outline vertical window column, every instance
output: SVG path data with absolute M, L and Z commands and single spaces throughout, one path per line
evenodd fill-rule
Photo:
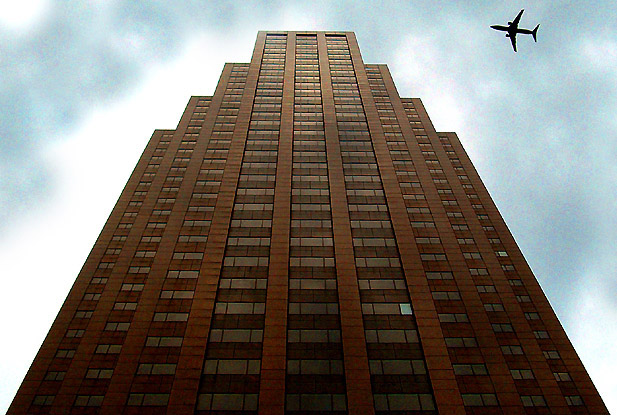
M 196 413 L 210 413 L 214 411 L 230 411 L 255 414 L 258 406 L 266 303 L 266 289 L 268 280 L 277 154 L 280 129 L 286 37 L 267 35 L 259 75 L 231 219 L 223 265 L 220 276 L 196 407 Z
M 337 123 L 339 135 L 354 249 L 355 263 L 359 280 L 360 296 L 376 414 L 404 410 L 421 411 L 425 413 L 436 413 L 430 385 L 411 304 L 385 199 L 379 171 L 362 104 L 352 104 L 352 100 L 361 99 L 346 39 L 339 40 L 328 39 L 328 50 Z
M 321 94 L 317 37 L 297 35 L 296 44 L 296 65 L 294 95 L 293 162 L 292 181 L 289 290 L 286 396 L 286 413 L 305 413 L 315 411 L 346 414 L 345 379 L 343 373 L 342 350 L 332 228 L 332 220 Z

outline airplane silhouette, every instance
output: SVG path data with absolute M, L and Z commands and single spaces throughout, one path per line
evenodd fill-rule
M 519 29 L 518 26 L 519 22 L 524 11 L 523 8 L 512 22 L 508 22 L 508 26 L 495 25 L 489 26 L 496 30 L 509 32 L 505 36 L 510 38 L 514 51 L 517 52 L 516 43 L 516 35 L 520 33 L 521 34 L 531 34 L 535 42 L 537 42 L 536 36 L 539 24 L 533 30 L 523 29 Z

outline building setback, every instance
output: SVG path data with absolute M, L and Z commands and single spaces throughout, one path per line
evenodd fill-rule
M 400 98 L 386 66 L 364 64 L 353 32 L 259 32 L 250 64 L 226 64 L 213 97 L 192 97 L 176 129 L 155 131 L 100 235 L 10 407 L 8 414 L 410 414 L 609 414 L 515 242 L 455 133 L 437 133 L 419 99 Z

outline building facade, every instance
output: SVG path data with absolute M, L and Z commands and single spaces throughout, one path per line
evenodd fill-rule
M 226 64 L 213 97 L 192 97 L 176 129 L 155 131 L 100 235 L 10 407 L 8 414 L 313 414 L 608 414 L 607 410 L 455 133 L 436 132 L 420 100 L 400 98 L 386 65 L 364 64 L 353 32 L 260 32 L 249 64 Z

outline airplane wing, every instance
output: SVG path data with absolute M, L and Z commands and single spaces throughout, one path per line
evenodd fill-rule
M 522 9 L 513 21 L 512 23 L 512 27 L 517 28 L 521 18 L 524 11 L 524 9 Z
M 517 52 L 516 43 L 516 34 L 515 34 L 511 36 L 509 36 L 511 40 L 512 46 L 514 50 L 514 52 Z
M 510 29 L 506 26 L 498 25 L 492 25 L 490 27 L 496 30 L 504 31 L 508 31 Z

